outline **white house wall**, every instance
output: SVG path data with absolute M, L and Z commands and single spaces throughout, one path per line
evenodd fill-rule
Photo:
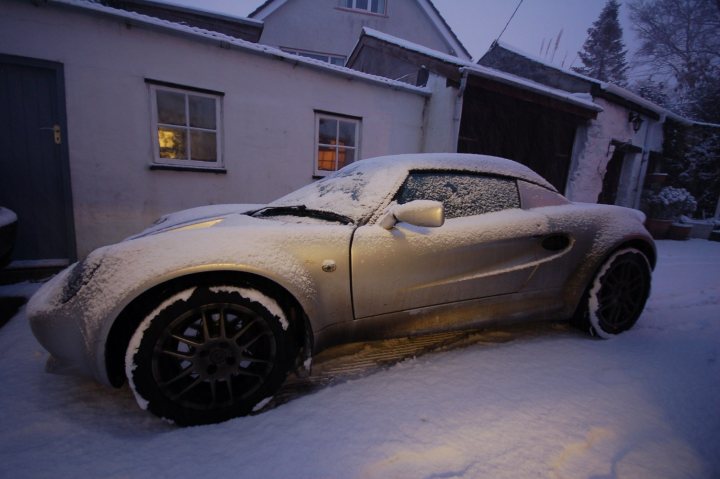
M 254 53 L 249 53 L 142 27 L 129 27 L 121 20 L 73 10 L 4 1 L 0 18 L 0 53 L 58 62 L 64 65 L 68 127 L 68 141 L 78 254 L 80 258 L 96 247 L 119 240 L 149 225 L 158 216 L 173 211 L 205 204 L 266 202 L 312 181 L 315 139 L 314 110 L 319 110 L 362 118 L 360 157 L 421 151 L 425 96 L 391 87 L 345 78 Z M 222 109 L 224 174 L 202 172 L 150 170 L 153 148 L 148 79 L 223 92 Z
M 574 201 L 595 203 L 602 189 L 604 176 L 615 148 L 611 141 L 629 143 L 643 150 L 639 153 L 626 155 L 619 184 L 616 204 L 637 208 L 650 150 L 659 151 L 662 145 L 662 125 L 658 122 L 645 117 L 640 129 L 636 133 L 627 118 L 631 110 L 601 98 L 594 98 L 594 102 L 601 106 L 603 110 L 596 119 L 591 121 L 584 127 L 578 128 L 573 153 L 573 158 L 566 190 L 567 197 Z
M 299 49 L 348 57 L 360 36 L 363 27 L 369 27 L 448 54 L 455 54 L 425 13 L 415 0 L 388 0 L 386 15 L 368 14 L 340 7 L 340 0 L 293 0 L 284 3 L 264 20 L 265 24 L 260 42 L 266 44 L 286 48 Z
M 430 72 L 427 87 L 432 90 L 432 95 L 428 100 L 425 114 L 424 141 L 423 152 L 457 152 L 458 135 L 462 110 L 462 98 L 457 88 L 448 85 L 445 77 Z

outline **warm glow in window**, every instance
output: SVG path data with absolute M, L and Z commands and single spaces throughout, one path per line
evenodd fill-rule
M 218 96 L 203 93 L 187 92 L 179 89 L 159 87 L 152 85 L 151 89 L 153 100 L 156 137 L 156 163 L 187 166 L 220 166 L 219 143 L 219 116 L 220 100 Z
M 360 121 L 355 119 L 328 115 L 318 114 L 316 122 L 317 130 L 317 145 L 315 174 L 318 175 L 337 170 L 357 159 L 358 141 Z

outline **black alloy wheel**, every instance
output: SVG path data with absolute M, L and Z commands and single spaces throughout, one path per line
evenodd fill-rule
M 146 319 L 135 334 L 142 334 L 136 353 L 128 349 L 127 358 L 131 363 L 129 378 L 140 403 L 147 402 L 148 409 L 157 415 L 183 425 L 212 423 L 247 414 L 275 392 L 284 380 L 292 360 L 294 352 L 286 320 L 271 313 L 272 306 L 267 304 L 271 299 L 254 290 L 219 287 L 198 287 L 194 292 L 175 295 L 178 299 L 154 316 Z
M 602 337 L 606 337 L 618 334 L 631 328 L 641 315 L 650 292 L 651 272 L 649 262 L 644 254 L 633 247 L 616 252 L 603 266 L 594 283 L 589 296 L 589 309 L 590 323 L 594 333 Z

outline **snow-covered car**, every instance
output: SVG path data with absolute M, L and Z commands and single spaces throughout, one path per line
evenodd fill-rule
M 127 379 L 140 406 L 183 425 L 216 422 L 260 410 L 280 387 L 289 371 L 308 372 L 313 354 L 338 343 L 480 327 L 495 322 L 526 320 L 573 320 L 600 337 L 611 337 L 632 327 L 642 312 L 649 292 L 657 251 L 638 211 L 614 206 L 570 203 L 547 181 L 523 165 L 496 157 L 453 154 L 416 154 L 362 160 L 264 206 L 241 205 L 201 208 L 169 215 L 144 232 L 119 243 L 96 250 L 49 281 L 30 299 L 28 314 L 35 337 L 51 354 L 47 369 L 88 375 L 107 385 L 119 386 Z
M 18 219 L 16 214 L 8 208 L 0 207 L 0 269 L 9 264 L 16 237 L 17 223 Z

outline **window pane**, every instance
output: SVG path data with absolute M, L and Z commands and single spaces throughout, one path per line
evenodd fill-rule
M 159 154 L 160 158 L 177 159 L 187 159 L 187 151 L 186 147 L 187 143 L 186 135 L 186 131 L 183 129 L 167 127 L 158 127 L 158 134 Z
M 332 171 L 335 170 L 336 160 L 336 152 L 335 148 L 319 147 L 318 152 L 318 170 Z
M 340 127 L 338 143 L 341 146 L 356 146 L 355 135 L 356 128 L 354 122 L 340 121 Z
M 337 170 L 355 161 L 355 149 L 339 148 L 338 151 L 338 159 Z
M 175 125 L 186 125 L 185 110 L 185 95 L 181 93 L 167 91 L 157 90 L 156 93 L 158 118 L 158 122 L 161 123 Z
M 196 131 L 190 131 L 191 139 L 191 159 L 196 161 L 217 162 L 217 147 L 216 134 L 212 132 Z
M 356 8 L 359 9 L 367 10 L 368 8 L 368 0 L 356 0 Z
M 513 208 L 519 208 L 519 194 L 514 180 L 508 179 L 476 175 L 449 173 L 412 173 L 408 178 L 398 198 L 398 203 L 405 203 L 418 199 L 423 199 L 439 201 L 444 204 L 446 217 L 450 218 L 476 215 Z
M 385 0 L 372 0 L 371 5 L 371 11 L 375 13 L 384 14 L 385 12 Z
M 331 145 L 336 144 L 337 136 L 337 120 L 332 119 L 328 118 L 319 118 L 319 136 L 318 140 L 320 144 Z
M 189 104 L 190 126 L 195 127 L 209 129 L 216 129 L 216 102 L 214 98 L 201 97 L 190 95 L 188 97 Z
M 330 63 L 334 65 L 343 66 L 345 65 L 345 58 L 343 57 L 330 57 Z

